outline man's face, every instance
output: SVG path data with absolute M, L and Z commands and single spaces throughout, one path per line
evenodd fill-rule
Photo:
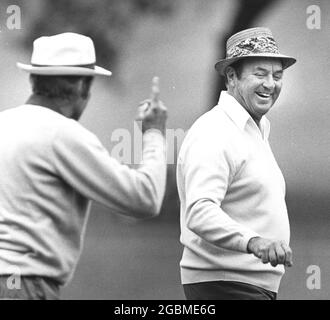
M 231 83 L 233 87 L 232 94 L 249 113 L 253 119 L 259 121 L 263 115 L 265 115 L 271 108 L 277 99 L 281 91 L 282 83 L 283 70 L 281 61 L 279 59 L 265 58 L 251 58 L 245 60 L 242 66 L 241 76 L 238 78 L 236 74 L 234 75 Z

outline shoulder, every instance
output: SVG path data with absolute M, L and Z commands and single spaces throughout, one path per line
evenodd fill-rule
M 198 131 L 198 132 L 202 131 L 206 134 L 210 134 L 216 132 L 220 133 L 229 130 L 231 126 L 231 122 L 227 115 L 221 106 L 218 105 L 214 107 L 209 111 L 200 116 L 194 123 L 191 127 L 189 131 L 194 132 Z
M 227 144 L 230 137 L 229 131 L 231 130 L 231 123 L 228 118 L 224 111 L 218 106 L 216 106 L 209 111 L 205 113 L 196 120 L 188 131 L 183 143 L 182 147 L 188 146 L 190 147 L 198 145 L 204 149 L 213 148 L 215 142 L 218 146 Z
M 31 140 L 36 144 L 53 144 L 60 141 L 62 142 L 75 144 L 93 142 L 98 142 L 97 138 L 94 134 L 84 127 L 76 120 L 70 119 L 57 112 L 41 106 L 29 105 L 23 105 L 11 110 L 11 121 L 14 119 L 21 123 L 25 130 L 27 136 L 32 136 Z
M 181 146 L 178 157 L 178 164 L 183 165 L 190 165 L 194 164 L 200 166 L 210 165 L 215 163 L 219 164 L 225 161 L 229 166 L 234 168 L 234 160 L 235 156 L 232 145 L 231 140 L 232 135 L 230 130 L 233 130 L 232 125 L 226 114 L 221 108 L 216 107 L 204 114 L 199 118 L 198 118 L 189 130 Z
M 59 142 L 63 142 L 67 144 L 77 145 L 100 144 L 99 140 L 94 133 L 91 132 L 78 122 L 75 120 L 66 118 L 60 120 L 56 125 L 54 137 L 54 143 Z

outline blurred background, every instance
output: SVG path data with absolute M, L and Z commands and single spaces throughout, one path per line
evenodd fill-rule
M 2 0 L 0 6 L 0 110 L 14 107 L 25 102 L 30 92 L 28 75 L 15 68 L 16 61 L 29 63 L 34 38 L 69 31 L 82 33 L 93 38 L 96 46 L 98 64 L 113 71 L 113 78 L 96 80 L 92 92 L 92 99 L 81 121 L 83 125 L 96 134 L 110 152 L 118 142 L 112 136 L 115 129 L 123 128 L 133 132 L 133 120 L 138 102 L 148 97 L 151 78 L 157 74 L 161 80 L 161 96 L 169 111 L 168 128 L 187 130 L 197 118 L 216 104 L 222 83 L 214 69 L 215 62 L 224 56 L 224 42 L 228 35 L 245 28 L 257 26 L 268 26 L 272 31 L 282 52 L 297 58 L 298 63 L 286 71 L 281 96 L 269 115 L 272 125 L 270 144 L 287 181 L 287 201 L 291 226 L 291 244 L 294 254 L 294 266 L 284 275 L 278 299 L 330 299 L 330 198 L 329 191 L 330 169 L 330 108 L 330 61 L 329 57 L 330 1 L 311 0 L 207 0 L 69 0 L 28 0 Z M 184 299 L 180 283 L 179 265 L 182 249 L 179 240 L 179 204 L 175 182 L 175 163 L 168 166 L 168 182 L 167 191 L 160 217 L 147 221 L 137 221 L 121 217 L 99 205 L 93 204 L 82 255 L 72 281 L 63 289 L 62 299 Z M 321 288 L 316 291 L 307 288 L 307 267 L 317 265 L 321 271 Z M 319 6 L 321 15 L 320 28 L 310 29 L 306 21 L 312 16 L 307 7 L 312 5 Z M 20 29 L 11 29 L 15 23 L 9 5 L 18 5 L 21 11 Z M 177 147 L 168 149 L 170 158 L 177 155 Z M 175 141 L 180 148 L 180 137 Z

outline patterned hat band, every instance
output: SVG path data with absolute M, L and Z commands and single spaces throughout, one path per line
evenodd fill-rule
M 227 58 L 234 58 L 238 57 L 247 56 L 251 54 L 269 53 L 276 54 L 280 54 L 277 45 L 275 41 L 272 37 L 267 37 L 261 36 L 259 37 L 249 38 L 242 41 L 227 49 Z

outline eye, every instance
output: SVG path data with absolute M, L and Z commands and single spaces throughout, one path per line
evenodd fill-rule
M 265 75 L 265 74 L 261 72 L 257 72 L 256 74 L 255 72 L 255 76 L 260 77 L 264 77 Z
M 275 81 L 278 81 L 282 79 L 282 74 L 276 74 L 278 75 L 274 75 L 273 77 Z

